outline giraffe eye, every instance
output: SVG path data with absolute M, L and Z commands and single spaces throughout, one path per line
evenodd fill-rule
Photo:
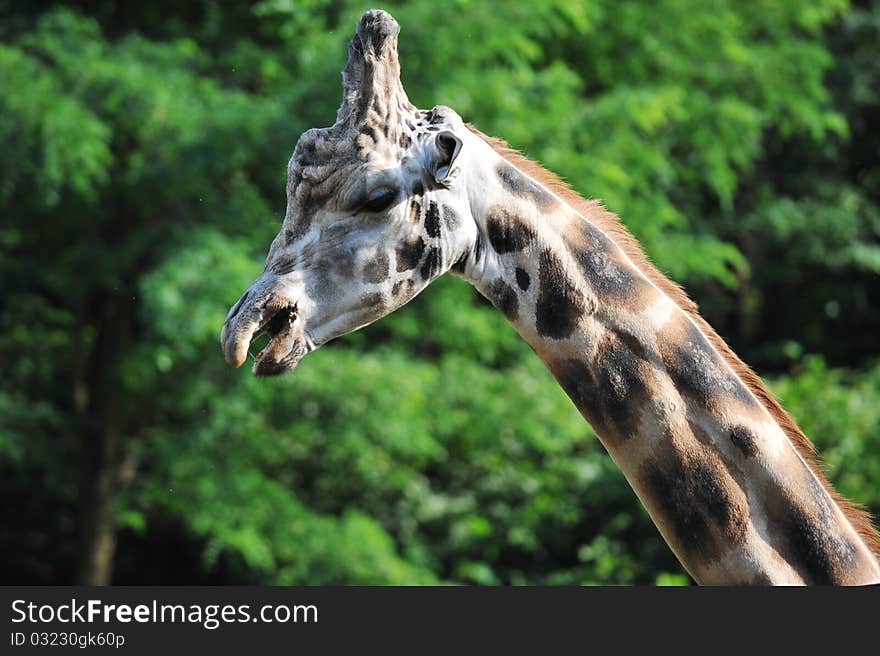
M 364 210 L 377 213 L 385 210 L 392 206 L 397 199 L 398 195 L 397 190 L 386 188 L 381 188 L 371 194 L 369 198 L 362 208 Z

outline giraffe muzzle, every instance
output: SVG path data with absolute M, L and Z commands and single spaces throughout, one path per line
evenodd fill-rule
M 292 370 L 310 350 L 298 312 L 297 304 L 282 296 L 270 293 L 265 299 L 255 300 L 252 288 L 230 310 L 221 332 L 221 344 L 227 364 L 236 368 L 242 365 L 250 353 L 254 358 L 253 372 L 257 375 L 278 375 Z M 267 335 L 269 340 L 265 347 L 255 355 L 251 353 L 251 344 L 262 335 Z

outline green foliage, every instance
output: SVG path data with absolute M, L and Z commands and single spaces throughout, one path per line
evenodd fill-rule
M 633 583 L 675 585 L 688 582 L 623 478 L 566 397 L 504 319 L 462 282 L 444 278 L 395 315 L 310 355 L 292 377 L 268 382 L 225 368 L 216 340 L 226 309 L 256 274 L 283 212 L 285 164 L 301 131 L 333 122 L 346 43 L 365 2 L 267 0 L 257 3 L 112 3 L 23 3 L 0 19 L 0 363 L 0 497 L 4 498 L 3 579 L 31 583 L 70 582 L 74 575 L 83 491 L 103 443 L 120 473 L 116 581 L 150 583 Z M 880 72 L 880 4 L 851 7 L 841 0 L 598 2 L 547 0 L 524 3 L 417 1 L 387 5 L 399 20 L 404 84 L 417 105 L 449 104 L 484 131 L 505 138 L 620 214 L 662 269 L 688 286 L 713 324 L 758 371 L 774 373 L 774 389 L 824 453 L 831 477 L 843 491 L 878 511 L 880 372 L 875 335 L 880 331 L 880 144 L 875 130 Z

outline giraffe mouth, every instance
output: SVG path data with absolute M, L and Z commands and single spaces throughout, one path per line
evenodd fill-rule
M 254 358 L 253 373 L 259 376 L 274 376 L 293 370 L 311 349 L 303 330 L 303 323 L 299 318 L 297 304 L 278 297 L 271 297 L 268 301 L 242 311 L 241 302 L 235 306 L 224 324 L 221 340 L 227 363 L 235 367 L 241 366 L 250 354 Z M 256 355 L 251 351 L 254 341 L 264 335 L 269 337 L 267 343 Z
M 281 306 L 268 311 L 251 338 L 251 343 L 262 335 L 267 335 L 269 340 L 265 347 L 254 356 L 253 373 L 259 376 L 274 376 L 290 371 L 295 368 L 308 351 L 307 344 L 298 321 L 297 304 Z

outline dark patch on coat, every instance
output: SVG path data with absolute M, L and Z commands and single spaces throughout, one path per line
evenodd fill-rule
M 411 140 L 410 136 L 406 133 L 401 133 L 398 141 L 399 145 L 402 149 L 408 149 L 411 145 Z
M 600 302 L 613 302 L 623 299 L 634 299 L 643 298 L 645 294 L 649 294 L 651 289 L 650 283 L 642 277 L 623 260 L 616 257 L 617 253 L 600 249 L 588 250 L 572 249 L 572 253 L 584 273 L 586 279 L 594 291 Z
M 608 236 L 593 223 L 588 220 L 577 220 L 572 222 L 571 229 L 573 234 L 572 243 L 579 249 L 586 251 L 595 251 L 610 252 L 615 250 L 615 244 Z
M 530 276 L 523 268 L 517 267 L 515 271 L 515 275 L 517 284 L 522 291 L 528 291 L 530 284 Z
M 518 306 L 519 304 L 517 294 L 513 288 L 502 279 L 498 278 L 490 284 L 487 291 L 489 299 L 497 309 L 501 311 L 510 321 L 515 321 L 518 316 Z
M 489 242 L 496 252 L 500 254 L 521 251 L 536 238 L 536 231 L 518 216 L 498 207 L 489 209 L 487 216 L 487 233 Z
M 783 542 L 779 551 L 807 583 L 822 585 L 837 585 L 846 583 L 847 573 L 858 567 L 859 554 L 855 546 L 843 532 L 832 502 L 826 490 L 809 469 L 801 462 L 801 481 L 798 487 L 805 492 L 795 497 L 789 492 L 782 493 L 779 503 L 768 506 L 770 519 L 782 527 Z
M 560 261 L 551 250 L 545 248 L 539 259 L 539 293 L 536 305 L 536 327 L 540 335 L 553 339 L 563 339 L 569 337 L 574 331 L 578 320 L 584 312 L 584 304 L 582 295 L 566 274 Z
M 533 202 L 539 209 L 546 210 L 553 206 L 556 201 L 553 195 L 533 180 L 506 162 L 502 161 L 496 167 L 496 172 L 505 189 L 515 195 Z
M 372 125 L 366 125 L 361 128 L 360 133 L 370 138 L 373 142 L 375 144 L 379 142 L 379 138 L 378 134 L 375 129 Z
M 410 219 L 413 224 L 418 224 L 421 219 L 421 206 L 420 202 L 413 200 L 410 209 Z
M 429 201 L 425 216 L 425 228 L 428 236 L 435 238 L 440 235 L 440 212 L 437 204 L 433 201 Z
M 421 266 L 420 273 L 423 280 L 429 280 L 436 274 L 440 267 L 441 259 L 440 249 L 432 247 L 426 253 L 424 261 Z
M 670 533 L 669 537 L 679 552 L 704 564 L 716 561 L 725 553 L 728 547 L 744 542 L 748 528 L 747 510 L 732 496 L 726 482 L 724 469 L 712 460 L 685 460 L 681 453 L 672 451 L 664 457 L 646 463 L 640 469 L 640 480 L 646 492 L 649 506 L 657 512 Z
M 663 363 L 675 386 L 690 397 L 706 407 L 711 407 L 724 398 L 734 398 L 746 405 L 754 407 L 756 403 L 744 383 L 736 377 L 695 324 L 682 315 L 667 324 L 658 334 L 658 344 Z
M 451 206 L 442 206 L 442 216 L 443 224 L 446 226 L 447 230 L 451 232 L 458 228 L 461 224 L 460 218 L 456 211 Z
M 637 271 L 626 259 L 610 238 L 589 221 L 580 221 L 574 224 L 576 238 L 572 240 L 569 249 L 583 271 L 586 279 L 593 289 L 600 302 L 618 302 L 622 300 L 645 301 L 657 293 L 648 280 Z
M 415 268 L 421 260 L 425 249 L 425 243 L 420 235 L 413 239 L 406 241 L 399 245 L 396 251 L 396 271 L 401 272 L 411 270 Z
M 554 364 L 551 369 L 565 391 L 599 434 L 609 440 L 620 443 L 638 432 L 639 410 L 647 404 L 650 398 L 643 355 L 615 336 L 607 336 L 599 346 L 595 360 L 590 364 L 577 359 L 564 360 Z
M 339 276 L 346 279 L 353 279 L 356 275 L 356 253 L 351 249 L 346 249 L 334 256 L 328 256 L 323 262 L 317 265 L 327 269 L 331 269 Z M 329 236 L 327 241 L 331 243 Z
M 411 295 L 415 285 L 413 279 L 405 279 L 395 282 L 392 288 L 392 296 L 396 297 L 403 293 L 407 296 Z
M 318 297 L 334 293 L 334 285 L 330 275 L 330 271 L 329 267 L 324 266 L 323 261 L 317 261 L 312 269 L 313 276 L 306 278 L 307 293 L 312 297 Z
M 786 557 L 807 583 L 818 585 L 839 585 L 845 582 L 842 575 L 852 566 L 856 559 L 856 548 L 849 540 L 835 534 L 837 528 L 833 525 L 827 525 L 809 514 L 799 505 L 791 504 L 782 517 L 783 534 L 787 543 Z
M 742 426 L 736 426 L 729 430 L 729 437 L 731 441 L 743 454 L 747 458 L 755 456 L 758 452 L 757 443 L 754 435 L 749 429 Z
M 423 195 L 425 190 L 422 182 L 417 180 L 413 184 L 411 188 L 411 194 L 418 197 Z
M 363 303 L 365 307 L 370 308 L 376 313 L 382 312 L 386 308 L 387 304 L 384 295 L 380 292 L 376 292 L 367 295 L 362 298 Z
M 588 283 L 594 291 L 600 303 L 618 303 L 625 302 L 628 307 L 643 306 L 659 293 L 634 265 L 627 261 L 624 255 L 611 238 L 595 225 L 587 220 L 572 221 L 571 228 L 572 237 L 569 242 L 569 249 L 583 271 Z
M 431 109 L 432 110 L 427 110 L 425 116 L 427 121 L 431 124 L 442 123 L 448 112 L 444 109 L 438 106 Z
M 380 253 L 371 261 L 366 264 L 363 271 L 364 281 L 370 283 L 379 283 L 387 279 L 389 272 L 389 259 L 384 253 Z

